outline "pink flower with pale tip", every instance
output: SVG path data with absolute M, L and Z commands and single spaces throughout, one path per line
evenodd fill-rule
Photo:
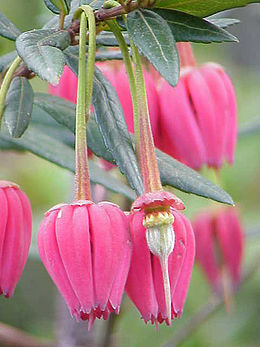
M 159 97 L 161 109 L 160 122 L 160 126 L 163 134 L 165 134 L 165 139 L 161 138 L 159 146 L 165 152 L 195 169 L 199 169 L 205 164 L 210 167 L 219 168 L 222 166 L 225 158 L 231 164 L 233 163 L 236 144 L 237 132 L 237 114 L 236 99 L 233 85 L 228 76 L 222 67 L 216 64 L 208 63 L 199 68 L 195 67 L 187 67 L 183 68 L 178 84 L 175 88 L 171 87 L 166 81 L 162 81 L 159 92 Z
M 49 274 L 64 298 L 70 310 L 71 314 L 79 320 L 89 320 L 89 329 L 97 317 L 107 319 L 111 312 L 119 313 L 121 300 L 130 264 L 131 252 L 131 245 L 127 218 L 117 205 L 109 203 L 104 203 L 95 204 L 90 201 L 78 201 L 71 204 L 58 205 L 47 212 L 39 230 L 38 239 L 39 254 Z
M 193 222 L 193 226 L 196 242 L 196 259 L 201 266 L 213 288 L 219 293 L 222 293 L 223 282 L 223 271 L 228 274 L 229 281 L 232 285 L 233 289 L 235 289 L 239 283 L 243 248 L 243 232 L 240 220 L 236 209 L 232 207 L 229 207 L 210 212 L 203 212 L 196 216 Z
M 172 318 L 181 317 L 186 297 L 191 276 L 195 253 L 195 244 L 194 237 L 191 225 L 187 218 L 170 205 L 177 203 L 175 199 L 169 198 L 171 194 L 166 192 L 155 192 L 155 193 L 148 193 L 150 198 L 140 196 L 139 202 L 133 204 L 132 211 L 129 216 L 130 230 L 133 248 L 132 260 L 126 285 L 126 292 L 137 308 L 145 322 L 151 321 L 154 324 L 166 322 L 169 326 Z M 160 205 L 155 206 L 154 204 L 147 205 L 148 200 L 152 201 L 152 194 L 154 194 L 156 202 L 161 200 Z M 144 204 L 139 204 L 142 199 Z M 161 199 L 158 198 L 161 193 Z
M 32 225 L 32 216 L 30 203 L 24 192 L 20 190 L 19 186 L 11 182 L 5 181 L 0 181 L 0 251 L 0 292 L 4 294 L 7 298 L 12 296 L 18 281 L 21 275 L 27 260 L 31 241 Z

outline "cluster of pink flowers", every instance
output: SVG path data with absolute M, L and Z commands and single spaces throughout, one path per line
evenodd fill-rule
M 111 312 L 119 313 L 121 300 L 125 290 L 140 312 L 145 322 L 171 324 L 172 318 L 181 317 L 190 281 L 195 254 L 195 239 L 197 248 L 197 258 L 216 291 L 220 292 L 222 269 L 227 270 L 234 286 L 239 282 L 243 240 L 241 226 L 235 210 L 231 208 L 210 212 L 208 211 L 197 216 L 193 223 L 195 238 L 191 224 L 187 218 L 179 211 L 185 208 L 183 203 L 171 193 L 159 190 L 143 194 L 133 203 L 130 213 L 125 213 L 115 204 L 104 202 L 96 204 L 92 201 L 76 199 L 73 203 L 56 205 L 46 213 L 38 234 L 38 243 L 40 256 L 48 272 L 67 303 L 71 313 L 78 320 L 89 320 L 89 329 L 97 317 L 107 319 Z M 215 64 L 206 64 L 199 68 L 193 65 L 188 65 L 183 69 L 177 86 L 173 88 L 152 71 L 144 73 L 147 90 L 148 104 L 155 145 L 170 155 L 195 169 L 199 169 L 204 165 L 219 169 L 222 165 L 225 158 L 231 165 L 234 159 L 237 125 L 235 92 L 229 78 L 223 69 Z M 32 223 L 30 203 L 24 193 L 13 183 L 0 181 L 1 220 L 0 229 L 0 291 L 7 297 L 12 295 L 28 256 Z M 100 63 L 99 66 L 116 90 L 124 111 L 125 119 L 130 132 L 134 131 L 132 104 L 127 76 L 122 63 Z M 58 87 L 50 87 L 51 93 L 75 102 L 77 91 L 77 77 L 66 67 Z

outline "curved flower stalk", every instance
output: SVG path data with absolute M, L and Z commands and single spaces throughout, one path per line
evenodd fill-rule
M 196 258 L 206 275 L 210 283 L 215 291 L 220 294 L 225 295 L 224 291 L 227 279 L 229 283 L 227 283 L 229 290 L 235 290 L 239 282 L 241 273 L 241 266 L 243 247 L 243 230 L 237 210 L 232 207 L 227 207 L 216 210 L 200 212 L 193 220 L 193 226 L 196 242 Z
M 231 81 L 227 74 L 221 66 L 213 63 L 208 63 L 203 65 L 199 68 L 195 66 L 195 62 L 189 43 L 180 43 L 179 49 L 182 65 L 181 76 L 175 89 L 169 85 L 164 81 L 160 84 L 159 96 L 161 111 L 160 118 L 160 123 L 164 136 L 162 140 L 160 148 L 177 159 L 183 162 L 194 169 L 200 169 L 204 165 L 218 169 L 222 166 L 225 160 L 232 165 L 234 158 L 237 135 L 237 110 L 235 92 Z
M 13 294 L 18 281 L 21 275 L 27 260 L 31 241 L 32 225 L 32 216 L 30 203 L 24 192 L 14 183 L 6 181 L 0 181 L 0 251 L 0 294 L 4 294 L 6 298 L 11 297 Z
M 89 118 L 92 95 L 95 55 L 95 38 L 96 28 L 93 10 L 88 6 L 83 6 L 78 10 L 81 12 L 79 70 L 76 116 L 76 138 L 75 151 L 76 155 L 75 194 L 75 201 L 70 204 L 59 204 L 47 212 L 39 230 L 38 239 L 39 252 L 42 260 L 51 277 L 64 298 L 72 315 L 79 319 L 89 321 L 88 328 L 90 329 L 95 319 L 100 318 L 107 319 L 111 312 L 119 313 L 120 304 L 130 264 L 131 254 L 131 243 L 127 218 L 117 205 L 105 203 L 94 204 L 91 200 L 91 195 L 87 155 L 86 122 Z M 87 68 L 85 64 L 86 29 L 87 25 L 86 15 L 88 17 L 89 33 Z

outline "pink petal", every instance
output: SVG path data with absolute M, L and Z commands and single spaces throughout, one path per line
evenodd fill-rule
M 207 65 L 202 66 L 200 70 L 210 90 L 214 104 L 215 109 L 216 129 L 215 128 L 216 136 L 216 145 L 218 149 L 216 158 L 216 163 L 220 163 L 219 165 L 220 167 L 223 163 L 225 148 L 227 128 L 228 124 L 228 120 L 230 113 L 230 106 L 228 94 L 226 87 L 218 71 L 215 67 L 210 64 L 205 64 Z
M 6 297 L 12 296 L 16 285 L 23 270 L 27 257 L 25 253 L 24 245 L 25 239 L 25 227 L 23 217 L 23 210 L 21 202 L 16 190 L 12 188 L 6 188 L 5 191 L 8 207 L 8 218 L 7 220 L 5 236 L 2 253 L 1 279 L 0 281 L 2 290 Z
M 197 216 L 193 223 L 193 228 L 195 236 L 196 244 L 196 258 L 200 264 L 202 268 L 206 274 L 210 282 L 214 287 L 217 291 L 219 284 L 219 277 L 217 259 L 216 261 L 214 246 L 215 241 L 214 238 L 214 231 L 211 217 L 210 213 L 204 213 Z
M 112 239 L 111 224 L 105 210 L 100 205 L 93 204 L 88 207 L 90 224 L 90 232 L 92 247 L 92 258 L 93 274 L 95 297 L 95 308 L 99 307 L 103 311 L 105 310 L 108 302 L 109 296 L 112 286 L 114 280 L 113 265 Z
M 219 159 L 218 150 L 219 150 L 218 145 L 217 139 L 218 137 L 217 132 L 218 128 L 217 127 L 218 123 L 216 118 L 217 118 L 215 107 L 215 101 L 211 92 L 210 88 L 207 83 L 201 71 L 194 68 L 191 72 L 185 75 L 185 78 L 193 107 L 203 140 L 205 148 L 206 148 L 207 160 L 208 165 L 217 167 L 222 164 Z
M 234 285 L 238 285 L 237 284 L 240 278 L 241 262 L 242 258 L 243 240 L 243 233 L 240 221 L 236 212 L 234 208 L 228 208 L 220 212 L 216 220 L 216 231 L 218 239 L 220 245 L 224 263 L 228 268 L 233 279 Z
M 151 261 L 151 254 L 146 242 L 145 233 L 145 229 L 143 226 L 143 212 L 135 212 L 129 216 L 130 230 L 133 248 L 132 259 L 125 290 L 127 294 L 141 313 L 142 317 L 145 321 L 154 320 L 158 313 L 158 306 L 154 288 Z
M 180 78 L 177 86 L 173 89 L 165 80 L 162 84 L 160 92 L 160 97 L 161 115 L 160 120 L 162 132 L 161 137 L 164 137 L 164 133 L 166 133 L 169 141 L 168 148 L 165 145 L 165 153 L 171 153 L 177 151 L 177 156 L 186 164 L 199 170 L 206 160 L 206 154 L 205 147 L 195 115 L 190 103 L 189 98 L 183 78 Z M 170 150 L 172 146 L 174 150 Z
M 132 249 L 130 237 L 128 221 L 127 218 L 121 210 L 116 206 L 112 204 L 107 203 L 103 203 L 102 206 L 105 210 L 110 219 L 111 225 L 112 236 L 113 244 L 114 280 L 111 292 L 109 298 L 111 304 L 113 309 L 118 311 L 121 301 L 130 266 L 130 262 L 132 253 Z
M 66 66 L 65 65 L 64 70 L 64 71 L 60 79 L 60 80 L 59 84 L 55 87 L 51 85 L 49 85 L 49 93 L 53 95 L 58 96 L 74 103 L 76 103 L 77 97 L 77 78 L 75 74 Z
M 57 242 L 55 231 L 55 225 L 59 210 L 55 210 L 48 213 L 41 224 L 38 235 L 38 246 L 41 259 L 47 270 L 49 274 L 52 279 L 65 300 L 70 309 L 72 315 L 76 315 L 79 319 L 79 313 L 81 306 L 79 300 L 77 298 L 69 280 L 60 255 Z
M 56 220 L 56 237 L 61 258 L 69 280 L 74 291 L 81 305 L 81 310 L 86 313 L 90 312 L 94 304 L 93 282 L 92 275 L 92 270 L 91 251 L 89 229 L 88 210 L 85 204 L 81 206 L 77 205 L 74 206 L 68 205 L 62 208 L 59 213 Z
M 181 317 L 188 290 L 194 262 L 195 254 L 195 240 L 193 231 L 190 222 L 186 217 L 182 215 L 182 220 L 185 226 L 186 232 L 186 248 L 185 257 L 182 265 L 180 274 L 178 278 L 178 281 L 173 294 L 173 303 L 174 311 L 177 315 L 177 317 Z
M 0 219 L 1 223 L 0 224 L 0 276 L 1 278 L 2 259 L 2 254 L 5 236 L 6 228 L 7 224 L 8 212 L 8 204 L 6 196 L 5 191 L 4 189 L 0 189 L 0 207 L 1 205 L 0 212 Z M 1 283 L 0 282 L 0 287 L 1 287 Z

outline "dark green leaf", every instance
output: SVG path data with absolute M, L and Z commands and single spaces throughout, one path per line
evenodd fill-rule
M 13 61 L 16 57 L 17 56 L 17 52 L 16 51 L 12 51 L 12 52 L 6 54 L 0 57 L 0 72 L 1 72 L 8 67 L 9 67 L 9 66 Z
M 44 2 L 47 8 L 55 14 L 59 14 L 60 12 L 59 6 L 58 8 L 55 3 L 55 6 L 51 0 L 44 0 Z
M 8 136 L 7 131 L 3 129 L 0 137 L 0 141 L 7 141 L 7 143 L 11 143 L 20 148 L 31 152 L 45 159 L 71 171 L 74 172 L 75 168 L 75 158 L 74 151 L 72 148 L 49 135 L 47 131 L 43 131 L 43 128 L 39 128 L 38 124 L 31 123 L 29 128 L 22 138 L 18 139 L 11 139 Z M 94 162 L 89 162 L 90 175 L 92 183 L 100 184 L 108 189 L 126 196 L 131 200 L 135 200 L 135 193 L 128 187 L 97 166 Z
M 16 47 L 19 55 L 24 61 L 29 69 L 33 71 L 43 79 L 54 85 L 58 84 L 65 63 L 65 59 L 62 50 L 69 46 L 70 42 L 70 34 L 66 31 L 61 31 L 53 32 L 53 30 L 42 29 L 40 30 L 34 30 L 23 33 L 16 39 Z
M 208 21 L 215 25 L 219 26 L 221 28 L 226 28 L 233 25 L 240 23 L 240 20 L 231 18 L 218 18 L 208 17 L 207 20 Z
M 109 32 L 102 32 L 97 36 L 96 41 L 97 45 L 104 46 L 118 46 L 118 42 L 113 33 Z M 122 32 L 122 36 L 123 35 L 126 42 L 129 47 L 129 42 L 128 33 L 126 32 Z
M 8 39 L 13 40 L 15 41 L 17 37 L 21 34 L 20 30 L 7 18 L 0 12 L 0 36 L 4 37 Z
M 229 33 L 223 29 L 215 25 L 204 19 L 178 11 L 170 10 L 156 9 L 155 12 L 163 18 L 167 23 L 171 30 L 176 41 L 183 42 L 194 42 L 207 43 L 214 42 L 233 41 L 238 42 L 237 38 Z
M 190 193 L 211 199 L 220 202 L 232 205 L 235 205 L 230 195 L 224 190 L 220 187 L 216 186 L 215 184 L 198 173 L 190 168 L 182 164 L 176 160 L 164 153 L 158 150 L 156 151 L 162 184 L 165 185 L 173 186 L 178 189 L 187 193 Z
M 180 0 L 156 0 L 155 5 L 156 8 L 164 8 L 182 11 L 199 17 L 205 17 L 221 11 L 233 8 L 240 7 L 247 5 L 251 3 L 259 3 L 259 1 L 249 0 L 184 0 L 186 1 Z
M 177 85 L 179 73 L 179 61 L 174 38 L 170 29 L 166 21 L 156 13 L 148 10 L 137 10 L 130 13 L 127 17 L 127 26 L 130 37 L 131 37 L 141 53 L 145 55 L 148 59 L 165 79 L 173 86 Z
M 12 81 L 8 90 L 5 107 L 4 114 L 6 124 L 11 136 L 15 138 L 21 137 L 24 132 L 27 128 L 29 124 L 31 116 L 33 104 L 34 93 L 29 81 L 24 77 L 15 77 Z
M 157 149 L 157 156 L 163 184 L 172 186 L 187 193 L 191 193 L 226 203 L 232 204 L 232 198 L 223 190 L 210 181 L 206 179 L 195 171 L 182 164 Z M 43 109 L 59 123 L 66 126 L 73 133 L 75 129 L 75 105 L 68 101 L 47 94 L 39 93 L 35 95 L 34 102 Z M 97 124 L 91 116 L 87 129 L 88 144 L 90 148 L 96 155 L 105 159 L 113 163 L 113 158 L 111 154 L 107 149 L 105 145 Z M 134 141 L 133 135 L 131 137 L 132 141 Z
M 74 134 L 75 132 L 75 123 L 76 105 L 68 101 L 52 95 L 41 93 L 36 93 L 34 100 L 34 104 L 46 112 L 52 117 L 60 124 L 66 127 Z M 93 115 L 92 115 L 89 120 L 87 128 L 87 139 L 88 145 L 94 154 L 107 160 L 110 162 L 115 163 L 112 155 L 106 147 L 102 136 Z

